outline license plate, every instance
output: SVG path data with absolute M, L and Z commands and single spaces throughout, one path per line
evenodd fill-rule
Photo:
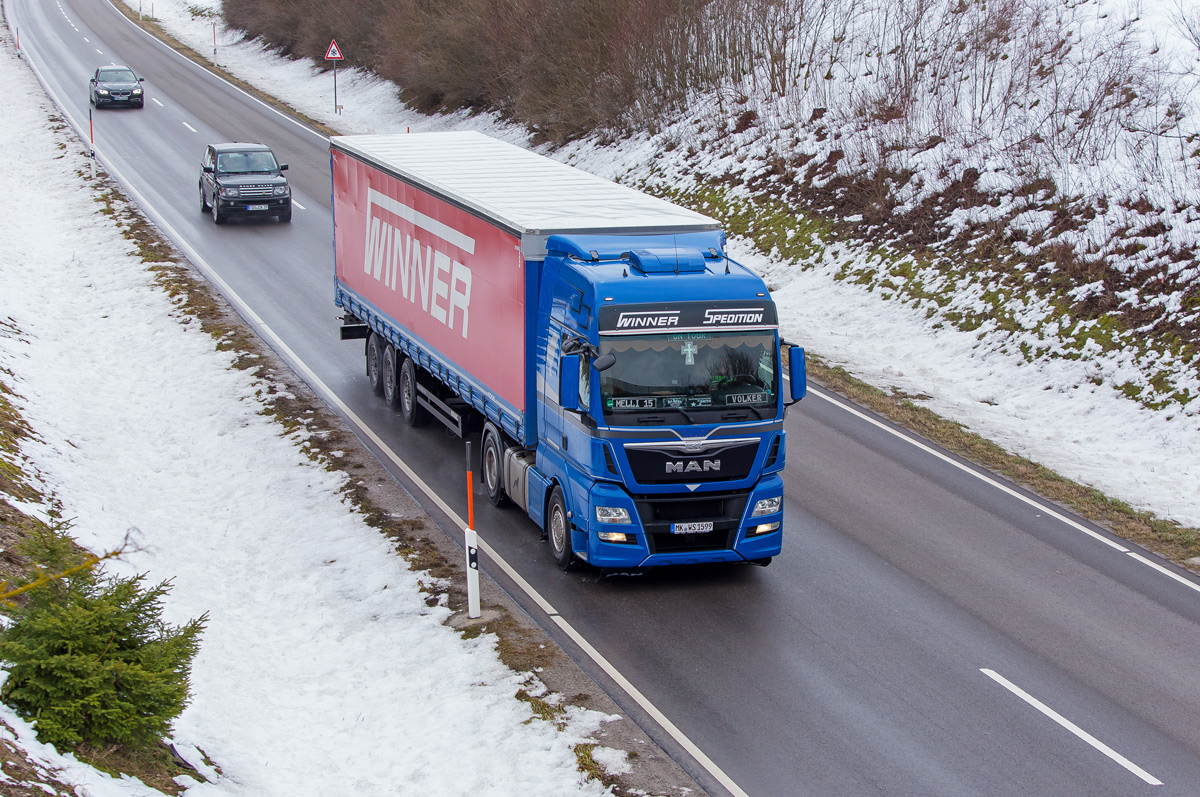
M 673 534 L 690 534 L 711 532 L 713 529 L 713 521 L 705 521 L 703 522 L 697 522 L 675 523 L 670 527 Z
M 264 204 L 257 204 L 253 205 L 248 205 L 247 208 L 248 211 L 259 211 L 268 209 L 268 205 Z

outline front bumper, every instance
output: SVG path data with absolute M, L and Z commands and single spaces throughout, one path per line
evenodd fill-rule
M 218 196 L 216 200 L 221 213 L 228 216 L 245 216 L 276 215 L 289 211 L 291 206 L 290 196 L 255 198 L 225 198 Z
M 748 515 L 759 500 L 783 494 L 782 480 L 776 473 L 765 477 L 748 492 L 700 493 L 686 496 L 670 495 L 633 499 L 616 484 L 598 482 L 591 492 L 587 529 L 575 531 L 575 550 L 587 552 L 580 556 L 594 566 L 620 568 L 749 561 L 776 556 L 782 549 L 782 511 L 751 519 Z M 596 505 L 627 506 L 633 523 L 626 525 L 602 524 L 595 521 Z M 712 521 L 713 531 L 693 534 L 672 534 L 672 518 L 690 521 Z M 599 532 L 624 532 L 633 541 L 616 543 L 600 540 Z M 773 532 L 755 535 L 751 531 L 762 524 L 779 524 Z
M 96 95 L 95 102 L 97 106 L 105 105 L 142 107 L 145 99 L 141 96 L 117 97 Z

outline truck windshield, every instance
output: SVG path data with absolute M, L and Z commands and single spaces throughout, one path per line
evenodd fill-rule
M 776 383 L 775 338 L 773 332 L 719 332 L 715 331 L 643 335 L 601 336 L 600 354 L 611 353 L 617 360 L 612 367 L 600 373 L 601 396 L 606 420 L 613 423 L 636 422 L 635 415 L 682 409 L 684 417 L 696 418 L 696 411 L 738 409 L 760 418 L 772 415 L 776 404 Z

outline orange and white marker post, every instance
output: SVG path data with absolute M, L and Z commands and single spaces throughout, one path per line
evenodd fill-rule
M 472 449 L 471 442 L 466 442 L 466 447 L 468 498 L 468 523 L 465 532 L 465 540 L 467 575 L 468 607 L 468 618 L 472 619 L 479 618 L 481 614 L 479 590 L 479 579 L 477 537 L 474 527 L 473 506 L 473 488 Z

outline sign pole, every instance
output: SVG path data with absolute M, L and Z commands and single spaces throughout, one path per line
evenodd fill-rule
M 325 59 L 333 62 L 334 103 L 334 110 L 335 114 L 341 114 L 341 107 L 338 103 L 337 98 L 337 63 L 344 58 L 337 44 L 335 38 L 330 44 L 325 55 Z
M 467 571 L 468 611 L 468 619 L 475 619 L 481 616 L 479 589 L 479 580 L 477 540 L 477 535 L 474 528 L 473 507 L 473 488 L 472 451 L 471 443 L 467 441 L 466 446 L 468 497 L 468 524 L 465 530 L 465 540 Z

